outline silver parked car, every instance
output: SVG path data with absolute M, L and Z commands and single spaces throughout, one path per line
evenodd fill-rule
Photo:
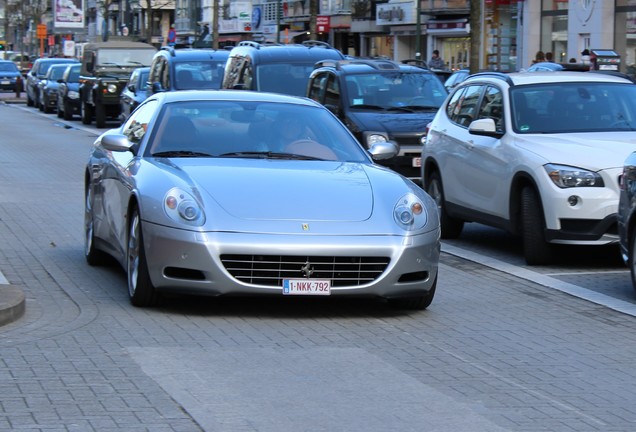
M 217 91 L 162 92 L 147 98 L 122 126 L 101 135 L 94 143 L 85 172 L 85 256 L 90 265 L 100 264 L 106 251 L 126 269 L 131 304 L 144 307 L 155 303 L 163 291 L 217 296 L 238 294 L 362 296 L 382 297 L 401 308 L 423 309 L 429 306 L 435 293 L 440 249 L 440 229 L 436 203 L 420 188 L 402 176 L 372 161 L 395 156 L 397 145 L 386 141 L 364 150 L 342 123 L 323 106 L 307 99 L 263 92 Z

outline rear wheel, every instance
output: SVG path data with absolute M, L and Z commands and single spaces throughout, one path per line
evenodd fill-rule
M 95 115 L 96 127 L 98 128 L 102 128 L 106 127 L 106 113 L 104 105 L 100 104 L 101 103 L 96 103 L 95 108 Z
M 537 193 L 532 187 L 524 187 L 522 191 L 521 200 L 521 230 L 523 245 L 525 259 L 528 265 L 541 265 L 548 264 L 552 259 L 552 245 L 545 241 L 545 222 L 543 210 L 541 202 Z
M 132 212 L 130 219 L 129 230 L 127 254 L 127 275 L 129 295 L 131 303 L 135 306 L 140 307 L 151 306 L 157 302 L 158 296 L 156 291 L 150 279 L 145 253 L 140 215 L 139 211 L 136 207 Z
M 437 205 L 440 219 L 441 229 L 441 237 L 445 239 L 451 239 L 456 238 L 461 234 L 464 225 L 464 221 L 452 217 L 448 215 L 445 209 L 445 201 L 442 182 L 438 172 L 434 170 L 431 174 L 427 184 L 426 190 L 429 195 L 433 198 Z

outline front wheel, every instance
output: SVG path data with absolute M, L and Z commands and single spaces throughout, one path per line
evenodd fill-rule
M 63 116 L 64 120 L 68 120 L 66 121 L 72 120 L 73 115 L 71 109 L 70 104 L 69 106 L 68 102 L 64 101 L 63 104 L 64 109 L 63 112 Z
M 521 200 L 521 230 L 525 260 L 528 265 L 541 265 L 548 264 L 552 258 L 552 245 L 547 242 L 545 238 L 545 223 L 542 205 L 538 195 L 533 187 L 524 187 L 522 191 Z
M 151 306 L 156 303 L 158 297 L 155 289 L 150 279 L 145 253 L 140 215 L 139 211 L 136 207 L 132 212 L 130 219 L 129 230 L 127 253 L 127 276 L 129 296 L 131 303 L 135 306 L 140 307 Z
M 87 125 L 91 123 L 93 114 L 91 105 L 85 102 L 81 102 L 81 115 L 82 123 Z
M 445 209 L 445 201 L 442 182 L 439 173 L 436 171 L 430 174 L 427 184 L 426 191 L 433 199 L 436 202 L 440 219 L 441 231 L 441 237 L 444 239 L 452 239 L 456 238 L 461 234 L 464 225 L 464 221 L 459 219 L 454 218 L 448 215 Z
M 95 108 L 95 115 L 96 127 L 99 128 L 105 128 L 106 126 L 106 111 L 104 105 L 100 104 L 101 103 L 96 103 Z
M 107 254 L 95 247 L 94 226 L 94 217 L 92 203 L 92 186 L 87 184 L 85 194 L 85 216 L 84 220 L 85 228 L 85 258 L 88 264 L 92 266 L 96 266 L 105 264 L 107 260 Z
M 389 304 L 393 307 L 397 309 L 414 310 L 424 310 L 429 307 L 433 300 L 435 294 L 437 281 L 437 276 L 429 292 L 422 296 L 411 297 L 405 298 L 401 298 L 389 299 Z

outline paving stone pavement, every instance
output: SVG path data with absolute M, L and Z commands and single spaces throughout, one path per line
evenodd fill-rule
M 10 286 L 22 287 L 26 306 L 22 317 L 0 327 L 0 430 L 31 431 L 479 431 L 636 431 L 636 318 L 447 253 L 442 254 L 437 298 L 426 312 L 404 313 L 372 300 L 256 298 L 226 299 L 170 298 L 158 308 L 138 309 L 128 304 L 124 273 L 116 265 L 92 268 L 83 259 L 83 167 L 93 136 L 80 129 L 64 129 L 45 116 L 26 116 L 18 108 L 0 105 L 0 225 L 0 271 Z M 29 127 L 6 128 L 24 123 L 26 117 Z

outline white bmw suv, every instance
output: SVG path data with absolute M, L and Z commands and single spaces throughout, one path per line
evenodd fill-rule
M 476 222 L 502 228 L 521 236 L 526 262 L 530 265 L 548 264 L 552 258 L 553 244 L 603 245 L 618 242 L 616 217 L 619 194 L 619 179 L 624 161 L 636 148 L 636 85 L 624 78 L 592 72 L 552 72 L 510 73 L 485 72 L 473 75 L 454 89 L 429 125 L 427 139 L 422 151 L 422 185 L 439 205 L 443 238 L 455 238 L 460 235 L 465 222 Z

